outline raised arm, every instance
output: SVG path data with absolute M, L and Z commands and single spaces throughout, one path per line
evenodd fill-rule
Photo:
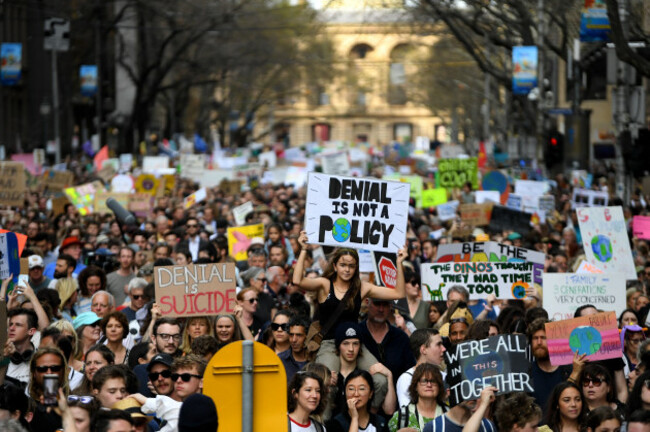
M 330 289 L 326 278 L 304 278 L 304 267 L 307 251 L 307 235 L 305 231 L 301 231 L 300 235 L 298 238 L 298 242 L 301 248 L 294 270 L 292 283 L 308 291 L 319 291 L 322 289 Z
M 50 323 L 49 319 L 46 313 L 33 290 L 30 285 L 26 281 L 23 291 L 24 296 L 29 299 L 33 306 L 34 311 L 38 318 L 38 330 L 41 331 L 47 327 Z
M 242 306 L 236 304 L 233 314 L 236 320 L 242 334 L 244 340 L 254 341 L 254 338 L 250 330 L 242 320 L 243 310 Z
M 463 428 L 462 432 L 479 432 L 482 422 L 484 416 L 491 403 L 494 399 L 494 393 L 498 390 L 494 387 L 487 387 L 482 390 L 480 398 L 477 402 L 478 406 L 475 411 L 467 422 Z
M 362 296 L 378 299 L 389 300 L 394 300 L 403 298 L 406 296 L 405 291 L 405 284 L 403 266 L 403 262 L 407 256 L 407 248 L 405 246 L 399 250 L 397 254 L 397 276 L 395 289 L 377 286 L 368 282 L 362 282 Z

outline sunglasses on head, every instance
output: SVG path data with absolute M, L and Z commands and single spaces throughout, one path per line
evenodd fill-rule
M 467 320 L 464 318 L 455 318 L 450 321 L 450 325 L 452 325 L 456 323 L 463 323 L 468 324 Z
M 172 377 L 172 372 L 169 370 L 162 370 L 164 371 L 156 372 L 151 372 L 147 375 L 151 381 L 155 381 L 158 380 L 159 376 L 161 376 L 166 379 Z
M 600 387 L 604 380 L 600 378 L 596 377 L 586 377 L 583 381 L 583 386 L 586 387 L 590 385 L 592 383 L 594 387 Z
M 79 402 L 83 404 L 87 404 L 92 402 L 95 398 L 92 396 L 85 396 L 69 395 L 67 399 L 69 403 L 70 402 Z
M 41 366 L 37 366 L 36 365 L 35 370 L 40 373 L 44 373 L 48 371 L 48 370 L 52 372 L 56 373 L 61 371 L 63 367 L 62 365 L 43 365 Z
M 289 327 L 288 323 L 281 324 L 273 323 L 272 322 L 271 327 L 273 331 L 277 331 L 280 329 L 285 332 L 288 332 L 289 328 Z
M 172 381 L 176 382 L 180 377 L 183 382 L 188 382 L 190 381 L 192 377 L 198 378 L 202 378 L 202 376 L 194 374 L 186 373 L 181 374 L 173 373 L 171 376 Z

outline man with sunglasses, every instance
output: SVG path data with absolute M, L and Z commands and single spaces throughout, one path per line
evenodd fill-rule
M 174 384 L 171 378 L 172 374 L 171 367 L 174 359 L 168 354 L 164 353 L 159 353 L 154 356 L 147 367 L 149 383 L 151 384 L 150 388 L 153 388 L 152 394 L 170 396 L 174 389 Z
M 188 217 L 185 224 L 186 234 L 186 238 L 180 241 L 176 247 L 178 249 L 185 249 L 189 250 L 192 256 L 192 261 L 196 261 L 199 257 L 199 250 L 208 246 L 209 242 L 199 236 L 201 227 L 197 218 L 195 217 Z

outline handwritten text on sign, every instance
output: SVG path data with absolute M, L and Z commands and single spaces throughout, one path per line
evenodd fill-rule
M 448 350 L 445 354 L 448 367 L 447 382 L 450 388 L 449 401 L 452 407 L 463 401 L 478 399 L 483 388 L 494 385 L 498 390 L 498 394 L 522 391 L 533 393 L 532 380 L 528 373 L 530 364 L 526 357 L 527 340 L 525 335 L 498 335 L 486 339 L 463 342 Z
M 526 289 L 532 285 L 532 278 L 533 270 L 532 263 L 524 263 L 461 262 L 463 263 L 447 263 L 425 264 L 421 266 L 423 300 L 432 301 L 441 301 L 446 299 L 447 290 L 453 285 L 460 284 L 468 289 L 471 299 L 486 298 L 493 293 L 497 298 L 516 299 L 522 299 L 526 297 Z
M 553 322 L 546 323 L 545 328 L 550 359 L 552 365 L 567 365 L 573 363 L 574 353 L 580 355 L 587 354 L 589 360 L 594 361 L 615 358 L 621 358 L 622 354 L 621 344 L 615 312 L 605 312 L 588 316 Z
M 156 301 L 160 306 L 162 316 L 177 317 L 183 316 L 214 315 L 221 313 L 232 313 L 236 302 L 235 263 L 225 263 L 223 264 L 194 264 L 186 266 L 173 266 L 155 267 L 155 289 Z
M 316 244 L 367 249 L 371 250 L 395 252 L 405 244 L 408 213 L 409 185 L 404 183 L 362 178 L 339 177 L 309 172 L 305 225 L 309 241 Z

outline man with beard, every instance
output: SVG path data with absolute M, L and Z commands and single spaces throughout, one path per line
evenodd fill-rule
M 59 259 L 64 255 L 71 256 L 75 263 L 73 267 L 73 277 L 77 277 L 79 273 L 87 266 L 80 261 L 82 250 L 82 244 L 79 238 L 72 236 L 64 239 L 59 249 Z M 54 277 L 56 280 L 55 271 L 56 264 L 48 264 L 45 268 L 44 274 L 48 277 Z
M 572 373 L 572 369 L 569 365 L 561 366 L 553 366 L 550 361 L 545 330 L 545 323 L 550 322 L 547 318 L 537 318 L 527 327 L 527 333 L 533 358 L 531 369 L 531 374 L 534 390 L 533 395 L 538 405 L 542 408 L 542 412 L 546 412 L 547 402 L 555 386 L 569 378 L 575 381 L 578 378 L 579 370 Z M 585 356 L 581 356 L 580 361 L 583 361 Z
M 289 383 L 295 374 L 308 362 L 305 342 L 310 323 L 304 317 L 293 317 L 289 323 L 289 337 L 291 348 L 280 353 L 278 356 L 282 361 L 286 371 L 287 383 Z
M 55 263 L 53 275 L 53 279 L 47 288 L 54 289 L 58 279 L 70 278 L 73 277 L 75 270 L 77 264 L 75 259 L 71 256 L 66 254 L 60 254 Z

